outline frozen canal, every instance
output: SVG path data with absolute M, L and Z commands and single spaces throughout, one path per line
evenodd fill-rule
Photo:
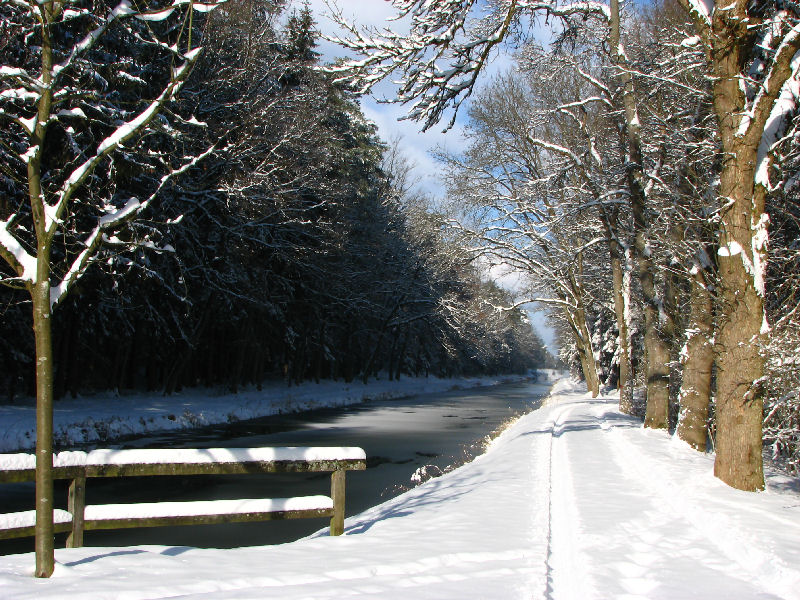
M 269 446 L 361 446 L 368 456 L 368 470 L 347 473 L 347 515 L 355 514 L 395 496 L 414 485 L 415 473 L 443 470 L 462 464 L 481 452 L 486 438 L 510 419 L 538 407 L 549 390 L 549 384 L 524 383 L 417 396 L 401 400 L 371 401 L 347 407 L 283 416 L 276 416 L 190 432 L 175 432 L 126 443 L 119 447 L 246 447 Z M 131 478 L 119 480 L 90 479 L 87 486 L 87 502 L 96 504 L 151 501 L 275 497 L 329 493 L 329 475 L 323 473 L 244 476 Z M 158 544 L 204 547 L 229 547 L 280 543 L 300 538 L 326 526 L 325 519 L 306 519 L 291 521 L 203 526 L 86 532 L 86 546 Z M 6 485 L 0 503 L 0 512 L 29 509 L 33 501 L 33 485 Z M 33 539 L 0 541 L 0 554 L 32 551 Z M 57 504 L 62 507 L 66 500 L 66 488 L 57 482 Z M 60 537 L 56 545 L 64 545 Z

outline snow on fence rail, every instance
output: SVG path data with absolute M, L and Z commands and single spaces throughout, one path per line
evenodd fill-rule
M 83 531 L 88 530 L 175 525 L 188 525 L 259 521 L 296 518 L 330 517 L 330 535 L 342 535 L 344 527 L 345 475 L 346 470 L 365 470 L 367 457 L 360 447 L 285 447 L 281 448 L 249 448 L 98 450 L 88 452 L 72 451 L 62 452 L 54 456 L 54 479 L 70 479 L 68 511 L 54 510 L 54 529 L 55 533 L 70 532 L 66 547 L 80 547 L 83 543 Z M 257 499 L 93 505 L 85 505 L 86 479 L 96 477 L 118 477 L 172 475 L 209 475 L 287 473 L 293 472 L 331 472 L 331 496 L 310 496 L 270 499 Z M 0 454 L 0 483 L 33 481 L 35 477 L 35 454 Z M 0 539 L 33 536 L 35 527 L 35 510 L 15 513 L 0 514 Z

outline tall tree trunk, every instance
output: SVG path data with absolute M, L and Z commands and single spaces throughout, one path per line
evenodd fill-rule
M 764 489 L 762 447 L 763 392 L 761 382 L 764 372 L 764 360 L 760 351 L 760 339 L 765 319 L 763 289 L 758 289 L 755 282 L 759 260 L 754 261 L 755 224 L 760 221 L 764 206 L 763 194 L 754 193 L 753 181 L 756 153 L 754 149 L 739 147 L 724 166 L 721 178 L 720 193 L 732 206 L 723 212 L 719 254 L 720 308 L 719 328 L 715 340 L 717 375 L 716 416 L 716 444 L 715 475 L 733 487 L 750 491 Z
M 741 130 L 746 100 L 741 84 L 744 45 L 736 42 L 750 34 L 740 6 L 721 1 L 713 16 L 710 55 L 713 79 L 714 107 L 719 124 L 724 155 L 719 190 L 721 205 L 719 243 L 719 291 L 720 311 L 715 346 L 717 371 L 715 475 L 732 487 L 750 491 L 764 489 L 762 448 L 763 391 L 761 380 L 764 373 L 764 360 L 760 352 L 761 335 L 766 325 L 764 306 L 764 276 L 766 264 L 766 230 L 768 219 L 764 213 L 766 189 L 755 181 L 758 150 L 765 127 L 749 127 L 744 135 Z M 752 115 L 752 122 L 765 123 L 769 106 Z M 769 93 L 777 93 L 783 82 L 772 81 Z
M 395 361 L 395 371 L 394 380 L 399 381 L 401 376 L 409 338 L 409 327 L 407 326 L 403 334 L 403 340 L 399 351 L 396 356 Z
M 585 311 L 582 306 L 575 310 L 565 309 L 567 320 L 571 328 L 578 352 L 583 375 L 586 382 L 588 390 L 593 397 L 597 397 L 599 393 L 599 376 L 592 346 L 591 337 L 585 317 Z
M 592 337 L 587 324 L 582 281 L 583 267 L 583 256 L 579 254 L 575 270 L 571 269 L 568 276 L 569 288 L 569 297 L 565 295 L 561 298 L 565 305 L 564 310 L 566 319 L 570 327 L 579 355 L 583 374 L 589 391 L 593 397 L 597 397 L 599 393 L 599 377 L 592 344 Z M 574 304 L 570 302 L 570 298 L 573 300 Z
M 618 258 L 612 260 L 612 281 L 615 313 L 619 335 L 618 341 L 619 349 L 619 405 L 620 411 L 630 415 L 633 409 L 632 392 L 631 362 L 630 357 L 630 337 L 628 319 L 628 307 L 629 299 L 625 282 L 626 277 L 622 265 L 622 261 Z
M 674 257 L 665 273 L 663 297 L 664 315 L 661 326 L 661 330 L 669 349 L 669 382 L 668 387 L 670 407 L 677 406 L 678 399 L 677 395 L 679 389 L 681 373 L 671 366 L 679 363 L 679 356 L 680 346 L 677 342 L 677 333 L 682 320 L 678 312 L 682 291 L 677 270 L 678 264 Z M 672 229 L 672 234 L 674 237 L 676 229 Z M 668 414 L 672 415 L 672 407 Z M 675 425 L 671 421 L 670 426 Z
M 407 298 L 408 294 L 400 294 L 392 309 L 381 323 L 377 338 L 373 345 L 373 349 L 363 369 L 362 376 L 363 383 L 367 383 L 369 377 L 375 369 L 375 363 L 379 352 L 383 350 L 382 346 L 385 335 L 389 325 L 400 309 Z
M 49 275 L 49 252 L 45 249 L 40 248 L 38 258 L 38 281 L 32 289 L 33 317 L 36 357 L 36 463 L 35 484 L 36 506 L 35 543 L 36 577 L 50 577 L 54 569 L 54 533 L 53 516 L 54 502 L 53 479 L 53 358 Z
M 622 90 L 622 97 L 625 114 L 625 125 L 627 148 L 627 179 L 634 224 L 634 246 L 639 278 L 643 294 L 645 318 L 645 353 L 647 400 L 645 426 L 653 428 L 668 428 L 669 391 L 669 347 L 662 335 L 659 318 L 661 313 L 659 300 L 656 294 L 654 276 L 655 268 L 647 238 L 645 178 L 643 170 L 643 156 L 641 146 L 641 127 L 636 106 L 635 92 L 631 75 L 626 69 L 620 68 L 618 72 Z M 624 67 L 626 60 L 620 41 L 620 17 L 618 0 L 611 0 L 610 41 L 612 56 L 617 66 Z
M 646 395 L 645 427 L 666 429 L 668 425 L 669 395 L 669 367 L 670 355 L 669 346 L 663 338 L 661 330 L 659 303 L 655 290 L 652 262 L 646 255 L 650 252 L 640 232 L 636 233 L 639 261 L 638 273 L 644 296 L 645 328 L 644 343 L 645 347 Z
M 592 349 L 590 342 L 589 344 L 583 344 L 579 349 L 579 353 L 582 366 L 582 370 L 587 384 L 587 388 L 593 398 L 596 398 L 599 394 L 599 378 L 596 361 Z
M 708 411 L 710 400 L 712 367 L 714 358 L 712 341 L 713 329 L 713 298 L 705 283 L 702 268 L 698 264 L 693 268 L 690 288 L 690 311 L 686 334 L 685 346 L 681 352 L 682 380 L 679 396 L 680 408 L 677 427 L 677 436 L 699 451 L 706 451 Z
M 615 210 L 603 219 L 608 239 L 612 276 L 612 292 L 616 321 L 619 334 L 618 342 L 619 352 L 619 410 L 626 414 L 631 414 L 633 409 L 630 349 L 630 338 L 628 318 L 629 314 L 629 301 L 627 280 L 623 258 L 623 248 L 619 242 L 617 226 L 617 211 Z
M 51 316 L 50 263 L 52 239 L 46 229 L 45 200 L 42 189 L 42 159 L 47 125 L 51 114 L 53 57 L 50 29 L 52 11 L 61 9 L 49 2 L 41 9 L 42 27 L 42 75 L 43 91 L 39 100 L 36 124 L 32 133 L 30 146 L 35 149 L 27 164 L 29 198 L 37 240 L 37 270 L 34 280 L 28 287 L 32 299 L 36 360 L 36 463 L 35 484 L 36 506 L 35 541 L 35 577 L 50 578 L 54 569 L 54 537 L 53 514 L 54 503 L 53 482 L 53 354 Z

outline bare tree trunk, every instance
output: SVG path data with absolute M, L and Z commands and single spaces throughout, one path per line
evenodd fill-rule
M 643 156 L 641 146 L 640 121 L 638 117 L 633 81 L 629 72 L 621 68 L 619 72 L 625 116 L 628 161 L 627 178 L 634 223 L 634 246 L 645 307 L 645 352 L 647 399 L 645 426 L 653 428 L 668 428 L 669 390 L 669 348 L 661 335 L 659 318 L 661 312 L 659 300 L 655 292 L 654 275 L 655 267 L 647 241 L 645 178 L 643 170 Z M 620 45 L 620 17 L 618 0 L 611 0 L 610 41 L 612 56 L 616 64 L 622 66 L 626 59 Z
M 645 307 L 645 313 L 646 331 L 644 336 L 647 386 L 646 398 L 647 400 L 644 427 L 664 429 L 668 428 L 669 390 L 669 347 L 663 341 L 658 330 L 658 322 L 657 311 L 651 307 Z
M 672 366 L 679 364 L 679 354 L 680 348 L 677 342 L 677 333 L 682 322 L 681 316 L 678 312 L 682 290 L 676 270 L 677 262 L 674 258 L 665 273 L 663 296 L 664 315 L 662 320 L 661 327 L 664 341 L 667 343 L 669 351 L 669 381 L 668 385 L 669 401 L 668 415 L 671 420 L 673 413 L 673 408 L 677 406 L 681 377 L 680 371 Z M 674 240 L 678 238 L 675 227 L 670 233 Z M 677 239 L 675 243 L 679 243 L 681 239 Z M 670 420 L 670 426 L 675 424 Z
M 565 303 L 564 309 L 566 320 L 570 327 L 579 355 L 583 374 L 589 391 L 594 398 L 598 396 L 600 383 L 592 343 L 592 339 L 586 319 L 586 311 L 583 299 L 584 293 L 582 284 L 583 264 L 582 254 L 579 254 L 576 270 L 570 270 L 568 278 L 571 298 L 575 301 L 573 306 L 565 295 L 562 299 Z
M 587 388 L 593 398 L 599 396 L 599 377 L 596 362 L 592 348 L 591 343 L 580 346 L 579 350 L 583 373 L 587 383 Z
M 685 345 L 681 353 L 682 381 L 679 396 L 680 409 L 677 427 L 677 436 L 699 451 L 706 451 L 707 426 L 711 387 L 711 374 L 714 357 L 712 341 L 713 329 L 713 301 L 712 296 L 705 283 L 702 269 L 697 265 L 693 270 L 690 291 L 690 312 L 686 335 Z
M 616 321 L 619 334 L 618 342 L 619 348 L 619 391 L 620 395 L 619 406 L 620 411 L 629 415 L 633 411 L 630 348 L 630 336 L 628 322 L 628 301 L 623 260 L 622 246 L 619 242 L 617 227 L 617 214 L 615 210 L 611 215 L 607 215 L 603 220 L 608 238 L 612 277 L 612 292 Z
M 587 384 L 588 391 L 591 393 L 592 397 L 597 397 L 599 393 L 599 376 L 592 346 L 591 337 L 586 321 L 584 308 L 580 307 L 576 310 L 565 309 L 567 320 L 570 324 L 574 339 L 578 352 L 584 378 Z
M 42 9 L 42 81 L 45 87 L 38 104 L 37 122 L 31 137 L 31 147 L 37 149 L 28 161 L 28 191 L 37 241 L 37 272 L 34 280 L 28 287 L 32 300 L 36 358 L 36 465 L 35 484 L 36 506 L 35 539 L 35 577 L 49 578 L 54 570 L 54 528 L 53 519 L 54 497 L 52 473 L 53 465 L 53 354 L 51 316 L 50 263 L 52 238 L 47 234 L 41 171 L 42 157 L 47 125 L 51 114 L 53 57 L 50 30 L 52 11 L 58 9 L 49 3 Z
M 715 340 L 717 375 L 716 414 L 716 444 L 715 475 L 733 487 L 750 491 L 764 489 L 762 447 L 763 392 L 761 382 L 764 372 L 764 360 L 760 352 L 760 339 L 765 317 L 762 291 L 756 288 L 753 263 L 754 233 L 751 223 L 760 221 L 764 206 L 764 197 L 753 189 L 753 167 L 756 157 L 755 149 L 734 146 L 734 153 L 723 168 L 719 194 L 731 204 L 730 209 L 723 212 L 720 239 L 719 269 L 721 310 L 719 327 Z
M 626 305 L 628 300 L 625 295 L 624 274 L 620 258 L 612 259 L 612 281 L 615 312 L 619 335 L 618 343 L 619 347 L 619 390 L 620 398 L 619 405 L 620 411 L 629 415 L 633 411 L 630 349 L 630 335 L 628 326 Z
M 646 200 L 641 181 L 642 174 L 640 170 L 631 168 L 629 172 L 629 182 L 635 234 L 635 252 L 638 268 L 638 274 L 644 302 L 645 326 L 644 342 L 645 348 L 646 402 L 645 427 L 664 429 L 668 428 L 669 392 L 669 367 L 670 355 L 669 346 L 664 339 L 662 329 L 661 316 L 663 308 L 656 293 L 654 272 L 655 267 L 647 240 L 647 225 L 645 213 Z M 631 143 L 632 164 L 641 165 L 642 157 L 636 134 L 637 143 Z
M 764 373 L 764 360 L 760 352 L 762 328 L 767 324 L 764 309 L 764 275 L 766 263 L 766 241 L 765 188 L 755 183 L 755 169 L 759 158 L 757 151 L 765 128 L 750 127 L 745 136 L 740 133 L 746 98 L 741 87 L 741 69 L 744 44 L 735 42 L 748 35 L 746 20 L 741 19 L 740 8 L 731 4 L 714 12 L 710 55 L 713 79 L 714 108 L 717 116 L 724 153 L 719 192 L 722 205 L 719 239 L 719 289 L 720 312 L 715 345 L 717 371 L 715 475 L 732 487 L 752 491 L 764 489 L 762 448 L 763 391 L 761 380 Z M 752 117 L 754 122 L 765 123 L 770 106 L 762 106 Z M 791 72 L 790 66 L 785 64 L 785 79 Z M 775 81 L 770 84 L 780 89 L 781 83 Z
M 54 569 L 54 534 L 53 517 L 54 499 L 52 471 L 53 467 L 53 351 L 52 346 L 49 271 L 49 251 L 40 248 L 38 258 L 39 281 L 32 290 L 33 314 L 36 354 L 36 466 L 35 483 L 36 505 L 35 544 L 36 577 L 50 577 Z

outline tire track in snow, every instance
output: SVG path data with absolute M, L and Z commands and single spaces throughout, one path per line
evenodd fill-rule
M 615 441 L 608 444 L 622 473 L 632 481 L 646 482 L 663 507 L 661 520 L 674 521 L 677 517 L 691 525 L 688 529 L 697 533 L 722 556 L 734 563 L 728 571 L 740 579 L 756 582 L 763 590 L 784 598 L 800 600 L 800 573 L 797 568 L 792 568 L 778 555 L 769 551 L 769 540 L 762 539 L 745 531 L 723 513 L 714 511 L 709 504 L 709 498 L 700 498 L 693 490 L 681 465 L 673 469 L 664 469 L 663 461 L 649 459 L 646 445 L 640 446 L 629 440 L 625 434 L 604 418 L 609 412 L 607 407 L 598 407 L 594 411 L 601 425 Z M 737 493 L 723 486 L 720 491 Z M 675 477 L 684 474 L 680 481 Z
M 546 541 L 544 561 L 545 572 L 543 596 L 549 600 L 553 600 L 553 578 L 552 555 L 553 530 L 552 525 L 552 489 L 553 485 L 552 478 L 552 452 L 553 430 L 556 422 L 552 420 L 546 424 L 546 433 L 543 432 L 540 459 L 533 461 L 533 468 L 539 463 L 538 481 L 542 482 L 541 488 L 546 491 L 547 496 L 542 506 L 546 507 L 545 520 Z
M 546 597 L 551 600 L 584 600 L 591 597 L 591 582 L 588 574 L 583 567 L 584 563 L 577 548 L 576 539 L 579 534 L 579 512 L 575 501 L 576 493 L 568 450 L 569 444 L 567 434 L 571 428 L 568 424 L 569 418 L 575 409 L 575 405 L 567 405 L 555 410 L 550 422 L 549 483 L 549 531 L 547 547 L 547 582 Z
M 648 474 L 631 472 L 626 466 L 641 459 L 636 448 L 621 447 L 610 433 L 616 420 L 623 419 L 628 427 L 641 434 L 641 425 L 621 415 L 605 416 L 612 411 L 606 402 L 579 397 L 552 414 L 551 521 L 548 598 L 552 600 L 598 598 L 653 599 L 695 597 L 776 598 L 740 574 L 694 528 L 685 526 L 658 494 L 650 488 Z M 658 453 L 663 448 L 657 444 L 653 450 Z M 685 578 L 690 571 L 691 581 Z

